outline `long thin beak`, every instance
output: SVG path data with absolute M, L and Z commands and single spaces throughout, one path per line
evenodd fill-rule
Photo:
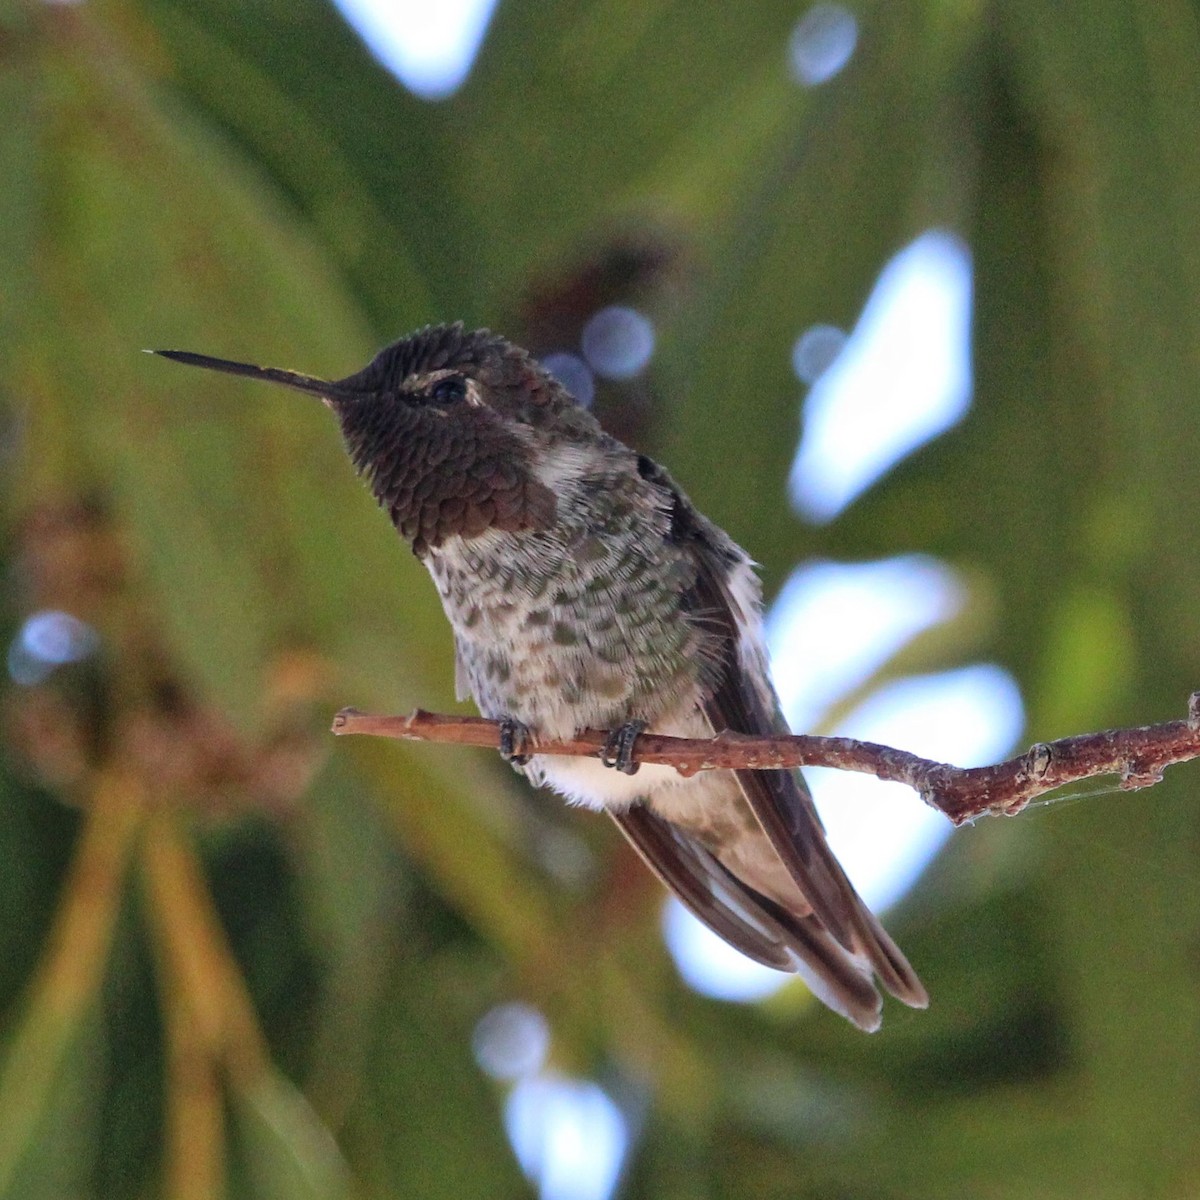
M 341 384 L 282 369 L 266 367 L 232 361 L 186 351 L 174 350 L 151 350 L 147 352 L 184 364 L 221 372 L 263 380 L 326 399 L 353 399 L 362 394 L 348 389 Z

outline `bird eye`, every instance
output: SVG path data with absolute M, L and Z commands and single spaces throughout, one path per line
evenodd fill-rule
M 431 399 L 439 403 L 455 403 L 466 399 L 467 391 L 466 381 L 461 376 L 453 375 L 442 378 L 434 383 L 430 392 Z

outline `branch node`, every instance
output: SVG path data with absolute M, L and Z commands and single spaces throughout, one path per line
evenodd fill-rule
M 1053 758 L 1053 748 L 1047 743 L 1035 743 L 1027 752 L 1025 756 L 1025 769 L 1028 776 L 1039 780 L 1044 778 L 1049 771 Z
M 1189 730 L 1194 733 L 1200 732 L 1200 690 L 1191 694 L 1188 701 L 1188 715 L 1187 722 Z
M 918 770 L 909 782 L 916 790 L 922 802 L 934 809 L 947 815 L 957 826 L 970 817 L 959 817 L 952 814 L 945 798 L 946 793 L 953 785 L 951 774 L 955 769 L 941 763 L 931 763 L 922 770 Z

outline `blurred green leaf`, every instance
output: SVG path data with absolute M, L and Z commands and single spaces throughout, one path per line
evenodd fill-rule
M 348 1153 L 370 1194 L 382 1197 L 417 1194 L 435 1199 L 468 1195 L 527 1196 L 513 1155 L 505 1143 L 499 1120 L 500 1099 L 471 1061 L 469 1041 L 473 1019 L 481 1015 L 471 988 L 471 964 L 446 953 L 429 962 L 400 951 L 392 960 L 368 1047 L 368 1068 L 350 1113 L 346 1136 Z
M 58 1142 L 95 1136 L 96 1114 L 90 1109 L 80 1114 L 81 1071 L 97 1071 L 102 1033 L 95 1017 L 113 932 L 122 905 L 129 862 L 134 850 L 141 823 L 141 798 L 127 780 L 114 775 L 101 778 L 77 844 L 74 859 L 65 879 L 57 915 L 3 1051 L 0 1073 L 0 1195 L 22 1195 L 32 1179 L 43 1179 L 45 1165 L 62 1155 Z M 58 1180 L 61 1168 L 57 1166 L 44 1180 Z
M 11 1108 L 0 1134 L 0 1194 L 7 1200 L 58 1200 L 62 1197 L 84 1194 L 90 1183 L 90 1169 L 99 1140 L 99 1109 L 94 1099 L 103 1085 L 107 1054 L 102 1027 L 93 1005 L 69 1032 L 61 1050 L 48 1065 L 50 1076 L 39 1090 L 18 1103 L 22 1110 L 20 1145 L 14 1144 L 13 1135 L 15 1113 Z
M 352 1194 L 350 1174 L 329 1132 L 321 1124 L 302 1094 L 278 1073 L 270 1073 L 251 1089 L 239 1092 L 233 1105 L 248 1188 L 245 1194 L 263 1200 L 332 1200 Z

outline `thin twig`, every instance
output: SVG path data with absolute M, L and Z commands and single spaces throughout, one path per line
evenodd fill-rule
M 962 768 L 929 760 L 895 748 L 849 738 L 808 735 L 749 736 L 726 731 L 711 739 L 690 739 L 647 733 L 638 736 L 632 756 L 636 763 L 670 765 L 685 776 L 711 769 L 784 769 L 799 766 L 819 766 L 863 773 L 909 785 L 931 806 L 959 825 L 983 814 L 1017 814 L 1032 800 L 1063 785 L 1098 776 L 1118 774 L 1122 789 L 1135 789 L 1158 783 L 1166 766 L 1200 757 L 1200 691 L 1190 696 L 1187 720 L 1073 736 L 1035 745 L 1020 756 L 992 766 Z M 417 709 L 408 717 L 372 715 L 348 708 L 336 714 L 333 732 L 499 748 L 500 723 L 477 717 L 436 714 Z M 608 734 L 587 729 L 566 741 L 533 740 L 532 749 L 536 754 L 601 757 Z

